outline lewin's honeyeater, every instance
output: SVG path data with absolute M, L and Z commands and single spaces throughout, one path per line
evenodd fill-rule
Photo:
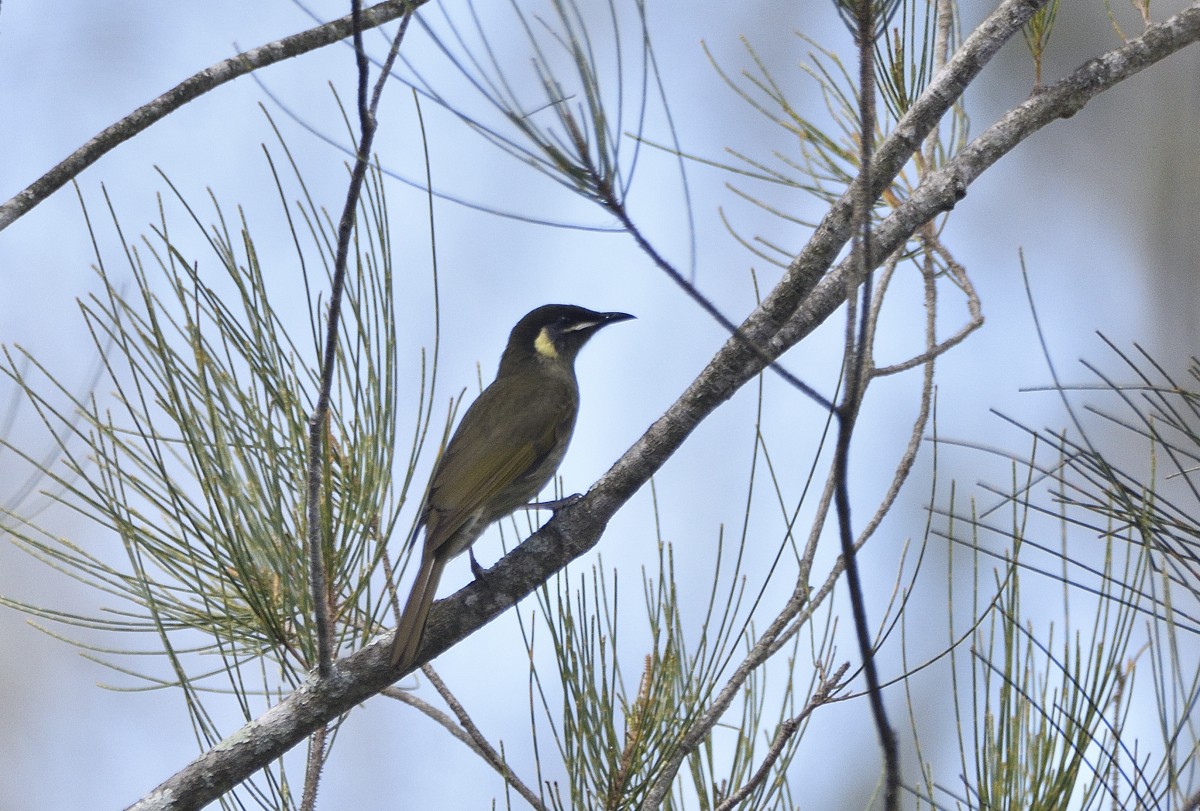
M 391 657 L 392 665 L 407 668 L 413 665 L 442 571 L 449 560 L 467 550 L 491 524 L 532 501 L 553 476 L 565 455 L 578 413 L 579 391 L 574 368 L 576 355 L 591 336 L 605 326 L 634 317 L 620 312 L 599 313 L 573 305 L 544 305 L 527 314 L 513 327 L 495 379 L 467 410 L 434 469 L 420 520 L 426 532 L 420 568 L 396 630 Z

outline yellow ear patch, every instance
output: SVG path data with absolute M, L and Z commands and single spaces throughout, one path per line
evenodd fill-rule
M 538 354 L 551 359 L 558 357 L 558 352 L 548 332 L 547 328 L 543 327 L 539 332 L 534 342 L 534 347 Z

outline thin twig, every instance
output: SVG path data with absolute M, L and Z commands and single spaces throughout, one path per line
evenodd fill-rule
M 358 109 L 360 124 L 360 141 L 340 221 L 321 370 L 320 389 L 315 407 L 309 422 L 309 442 L 307 466 L 307 507 L 310 580 L 318 649 L 318 674 L 328 678 L 333 655 L 333 630 L 330 624 L 330 612 L 327 564 L 324 558 L 324 545 L 320 530 L 320 498 L 322 459 L 340 326 L 340 314 L 351 238 L 356 220 L 355 214 L 369 165 L 371 148 L 377 127 L 376 114 L 383 87 L 389 76 L 412 14 L 411 10 L 403 17 L 387 58 L 368 103 L 369 64 L 363 47 L 360 0 L 352 0 L 353 33 L 358 75 Z
M 914 465 L 931 411 L 934 382 L 934 365 L 932 356 L 925 362 L 918 411 L 913 423 L 908 442 L 895 468 L 889 488 L 877 506 L 872 516 L 860 532 L 856 547 L 861 547 L 874 532 L 891 509 Z M 923 274 L 925 282 L 926 346 L 936 339 L 937 296 L 936 283 L 932 268 L 925 268 Z M 872 324 L 878 317 L 880 308 L 875 306 L 872 313 Z M 873 350 L 874 330 L 872 326 L 872 335 L 868 350 Z M 889 258 L 889 269 L 894 268 L 893 260 Z
M 846 585 L 849 593 L 854 625 L 871 709 L 884 759 L 884 808 L 888 811 L 897 811 L 899 804 L 899 753 L 896 735 L 888 719 L 883 699 L 858 568 L 850 507 L 849 468 L 850 446 L 868 380 L 866 374 L 872 298 L 872 214 L 876 197 L 871 173 L 876 115 L 874 73 L 876 14 L 875 0 L 857 0 L 855 9 L 856 43 L 859 53 L 860 145 L 859 168 L 855 200 L 857 235 L 854 253 L 858 255 L 861 303 L 856 324 L 854 306 L 848 307 L 845 394 L 837 410 L 839 421 L 833 468 L 836 481 L 835 503 Z
M 461 728 L 451 716 L 418 697 L 410 691 L 390 686 L 381 691 L 381 695 L 391 698 L 412 707 L 428 717 L 486 761 L 487 753 L 479 747 L 475 741 Z
M 334 631 L 330 621 L 331 599 L 321 526 L 320 496 L 323 452 L 329 418 L 329 405 L 340 324 L 340 312 L 351 237 L 356 219 L 355 214 L 369 163 L 370 150 L 376 128 L 376 113 L 383 87 L 404 35 L 411 12 L 405 15 L 394 39 L 388 58 L 388 67 L 380 75 L 368 106 L 369 65 L 362 40 L 362 17 L 361 0 L 351 0 L 351 13 L 358 82 L 358 109 L 360 121 L 360 142 L 340 222 L 318 399 L 309 423 L 309 439 L 307 475 L 307 502 L 309 570 L 318 656 L 318 674 L 325 679 L 330 675 L 334 644 Z M 326 759 L 327 724 L 315 730 L 311 739 L 301 810 L 310 811 L 314 808 L 321 775 Z
M 316 730 L 310 738 L 304 786 L 300 807 L 300 811 L 314 811 L 321 773 L 325 764 L 328 751 L 326 745 L 329 726 L 325 725 Z
M 858 277 L 858 257 L 838 264 L 835 272 L 826 272 L 836 261 L 836 256 L 852 237 L 856 178 L 850 189 L 831 206 L 818 225 L 811 240 L 789 265 L 786 275 L 751 318 L 781 324 L 769 340 L 772 351 L 792 345 L 825 320 L 816 313 L 828 313 L 841 307 L 849 292 L 849 281 Z M 877 148 L 871 173 L 876 195 L 892 182 L 919 146 L 998 51 L 1047 0 L 1004 0 L 967 38 Z M 919 204 L 911 197 L 876 229 L 876 243 L 888 245 L 879 251 L 879 262 L 899 246 L 911 234 L 942 211 L 949 210 L 965 193 L 969 180 L 961 176 L 961 153 L 921 183 L 926 197 Z M 1098 91 L 1094 84 L 1079 86 L 1075 91 L 1089 98 Z M 1031 133 L 1006 132 L 1021 141 Z M 892 232 L 884 234 L 887 225 L 893 224 Z
M 475 724 L 463 706 L 440 678 L 431 665 L 427 664 L 422 667 L 423 673 L 457 718 L 459 723 L 473 743 L 472 748 L 479 752 L 485 761 L 494 769 L 537 811 L 548 811 L 539 797 L 514 774 L 505 761 L 501 754 L 496 751 Z
M 938 237 L 932 225 L 926 225 L 923 229 L 922 241 L 926 248 L 937 253 L 945 262 L 951 276 L 967 297 L 968 321 L 954 334 L 940 342 L 927 343 L 924 352 L 906 360 L 884 367 L 872 367 L 870 373 L 872 377 L 881 377 L 899 373 L 923 364 L 928 364 L 960 343 L 984 324 L 981 301 L 964 267 L 953 258 Z M 936 296 L 936 292 L 930 293 L 927 285 L 926 292 L 927 302 L 930 295 Z M 933 270 L 927 270 L 923 272 L 928 276 Z
M 952 36 L 954 32 L 954 20 L 956 13 L 956 3 L 952 0 L 936 0 L 936 25 L 933 49 L 933 71 L 935 75 L 941 71 L 948 59 Z M 934 128 L 925 139 L 925 166 L 930 167 L 936 165 L 940 138 L 940 125 Z
M 711 704 L 696 716 L 696 720 L 685 732 L 666 763 L 662 764 L 655 782 L 645 796 L 639 808 L 643 811 L 657 811 L 662 805 L 684 758 L 698 747 L 742 690 L 744 683 L 755 670 L 772 655 L 774 644 L 787 627 L 791 617 L 800 610 L 808 599 L 804 594 L 794 594 L 782 611 L 769 625 L 735 669 L 727 682 L 714 697 Z
M 783 752 L 789 740 L 794 736 L 805 721 L 817 708 L 829 702 L 833 694 L 841 687 L 841 680 L 850 664 L 844 662 L 831 678 L 824 678 L 799 714 L 784 721 L 781 725 L 765 757 L 753 776 L 735 792 L 715 807 L 714 811 L 730 811 L 750 796 L 769 776 L 772 768 Z
M 696 303 L 736 339 L 757 356 L 766 362 L 766 366 L 795 388 L 826 410 L 833 410 L 833 404 L 825 397 L 785 368 L 762 347 L 755 343 L 746 332 L 721 311 L 712 300 L 705 295 L 677 269 L 663 257 L 649 241 L 629 215 L 622 201 L 618 199 L 608 190 L 601 201 L 606 210 L 613 214 L 647 256 Z
M 393 624 L 398 626 L 400 619 L 400 605 L 396 587 L 395 572 L 388 555 L 384 554 L 380 559 L 384 570 L 385 582 L 385 586 L 388 592 L 390 604 L 393 616 Z

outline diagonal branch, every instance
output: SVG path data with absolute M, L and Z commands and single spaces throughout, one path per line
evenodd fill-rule
M 1005 0 L 969 36 L 878 147 L 870 171 L 873 198 L 887 188 L 947 112 L 997 52 L 1047 0 Z M 796 326 L 819 324 L 845 300 L 851 278 L 841 267 L 834 280 L 823 282 L 819 289 L 825 293 L 812 302 L 809 295 L 853 235 L 855 199 L 858 179 L 822 218 L 809 242 L 789 266 L 785 276 L 757 310 L 751 314 L 744 329 L 750 335 L 768 331 L 773 345 L 767 352 L 780 354 L 800 339 L 794 335 Z M 894 248 L 872 250 L 873 257 L 886 257 Z M 779 331 L 790 319 L 792 330 Z M 922 223 L 912 226 L 911 235 Z M 881 264 L 881 258 L 870 266 Z
M 326 454 L 329 411 L 340 329 L 340 318 L 351 239 L 356 224 L 356 212 L 369 165 L 371 149 L 377 129 L 377 111 L 383 90 L 412 17 L 412 11 L 406 12 L 395 35 L 385 63 L 368 103 L 369 65 L 363 44 L 361 1 L 352 0 L 353 39 L 358 79 L 358 104 L 360 139 L 340 220 L 318 396 L 309 424 L 306 507 L 310 583 L 318 658 L 318 674 L 327 678 L 334 653 L 334 633 L 330 618 L 332 609 L 321 517 L 322 460 Z M 312 737 L 301 805 L 302 811 L 311 811 L 315 806 L 318 785 L 328 753 L 327 740 L 328 726 L 321 726 Z
M 927 176 L 904 203 L 877 227 L 872 267 L 901 246 L 916 231 L 939 214 L 951 210 L 980 175 L 1034 133 L 1061 118 L 1069 118 L 1081 110 L 1091 99 L 1153 64 L 1200 40 L 1200 0 L 1195 0 L 1189 8 L 1146 30 L 1141 36 L 1087 62 L 1065 78 L 1046 87 L 1001 117 L 941 168 Z M 844 302 L 853 281 L 856 260 L 852 257 L 822 278 L 789 322 L 779 330 L 772 340 L 785 348 L 793 345 Z M 808 264 L 811 243 L 792 266 L 799 271 Z M 890 138 L 879 149 L 881 158 Z

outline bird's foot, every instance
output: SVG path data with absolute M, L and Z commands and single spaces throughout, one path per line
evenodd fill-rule
M 484 569 L 478 562 L 473 551 L 473 550 L 468 549 L 469 557 L 470 567 L 476 581 L 482 581 L 484 577 Z
M 532 502 L 524 505 L 524 509 L 546 509 L 556 512 L 578 501 L 583 498 L 583 494 L 576 493 L 565 497 L 549 501 L 541 502 Z

